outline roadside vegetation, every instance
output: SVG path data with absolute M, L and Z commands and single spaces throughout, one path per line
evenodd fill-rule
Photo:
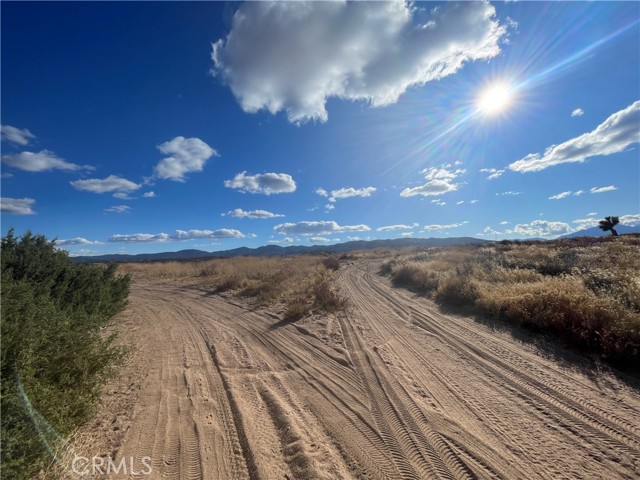
M 565 239 L 547 242 L 504 242 L 474 246 L 435 248 L 417 253 L 401 254 L 382 265 L 381 273 L 390 276 L 395 285 L 405 287 L 430 297 L 443 305 L 471 307 L 475 311 L 509 322 L 520 324 L 556 334 L 573 346 L 586 351 L 596 353 L 619 367 L 640 369 L 640 235 L 626 235 L 614 237 Z
M 340 265 L 339 258 L 332 256 L 328 257 L 305 255 L 287 257 L 242 257 L 196 261 L 176 261 L 120 264 L 120 271 L 132 275 L 136 280 L 147 281 L 179 282 L 198 285 L 216 292 L 229 292 L 237 296 L 250 299 L 260 306 L 274 306 L 281 305 L 284 309 L 284 318 L 293 321 L 315 311 L 333 312 L 346 308 L 346 302 L 333 286 L 332 277 Z
M 2 285 L 1 316 L 2 349 L 1 360 L 1 401 L 2 479 L 31 479 L 39 470 L 55 462 L 55 456 L 64 449 L 66 438 L 79 426 L 91 418 L 98 401 L 102 385 L 115 371 L 125 352 L 114 343 L 115 334 L 107 334 L 105 329 L 111 317 L 124 308 L 129 290 L 129 277 L 117 275 L 115 265 L 103 266 L 72 263 L 65 251 L 59 250 L 45 237 L 28 233 L 19 238 L 11 230 L 1 241 L 1 263 Z

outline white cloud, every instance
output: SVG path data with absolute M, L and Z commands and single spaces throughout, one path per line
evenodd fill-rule
M 234 229 L 219 229 L 214 231 L 208 230 L 176 230 L 174 234 L 170 235 L 165 233 L 153 234 L 142 233 L 125 235 L 115 234 L 109 237 L 108 241 L 112 243 L 124 242 L 125 243 L 143 243 L 158 242 L 181 241 L 199 239 L 216 239 L 243 238 L 246 236 L 239 231 Z
M 463 200 L 456 202 L 456 205 L 461 205 L 465 203 L 465 201 Z
M 161 153 L 169 156 L 161 160 L 154 169 L 154 174 L 159 178 L 182 182 L 185 182 L 185 174 L 192 172 L 198 172 L 202 171 L 207 160 L 213 156 L 218 156 L 217 152 L 203 141 L 197 138 L 186 138 L 182 136 L 178 136 L 171 140 L 161 144 L 157 147 Z
M 506 225 L 510 223 L 509 221 L 502 221 L 501 220 L 500 225 Z
M 358 241 L 362 239 L 358 236 L 347 236 L 347 239 L 350 241 Z M 337 238 L 333 240 L 336 241 L 340 241 Z
M 633 226 L 640 224 L 640 214 L 628 214 L 626 215 L 620 216 L 619 220 L 622 225 Z
M 507 192 L 496 193 L 496 196 L 516 196 L 521 194 L 523 192 L 511 191 L 505 191 Z M 473 203 L 475 202 L 470 202 Z
M 584 112 L 581 108 L 575 108 L 571 113 L 571 117 L 576 117 L 581 116 L 585 113 Z
M 29 198 L 18 198 L 2 197 L 0 200 L 0 212 L 9 214 L 22 215 L 32 215 L 36 213 L 33 209 L 33 207 L 35 204 L 35 199 Z
M 406 230 L 410 230 L 416 227 L 418 227 L 419 223 L 413 223 L 412 225 L 408 225 L 400 224 L 386 226 L 380 227 L 375 230 L 379 231 L 385 231 Z
M 415 232 L 403 232 L 399 234 L 403 237 L 409 237 L 413 236 Z
M 28 145 L 30 141 L 37 137 L 27 129 L 21 129 L 8 125 L 0 125 L 0 135 L 1 139 L 17 145 L 24 146 Z
M 137 234 L 132 234 L 126 235 L 116 234 L 109 236 L 108 242 L 115 243 L 142 243 L 161 242 L 165 242 L 170 241 L 170 236 L 164 233 L 154 234 L 139 233 Z
M 334 205 L 330 203 L 324 206 L 325 210 L 328 211 L 335 209 L 335 205 Z
M 181 240 L 204 239 L 202 238 L 212 239 L 243 238 L 246 236 L 239 231 L 234 229 L 228 229 L 219 229 L 214 231 L 208 230 L 190 230 L 186 231 L 177 229 L 172 239 L 176 240 Z
M 56 246 L 67 246 L 88 245 L 102 245 L 104 242 L 95 241 L 91 241 L 81 237 L 77 237 L 72 239 L 58 240 L 56 242 Z
M 489 235 L 503 235 L 503 232 L 498 231 L 489 226 L 484 228 L 482 234 L 476 234 L 482 236 Z
M 266 243 L 276 244 L 285 243 L 285 244 L 289 244 L 294 243 L 295 240 L 293 238 L 289 237 L 285 237 L 285 238 L 278 240 L 270 240 Z
M 131 210 L 130 206 L 124 205 L 116 205 L 118 206 L 114 206 L 105 209 L 106 212 L 121 213 L 125 213 Z
M 591 212 L 587 213 L 587 216 L 596 216 L 597 214 L 597 212 Z
M 419 172 L 425 175 L 426 180 L 445 180 L 449 181 L 454 179 L 467 171 L 464 169 L 449 170 L 450 165 L 446 165 L 441 168 L 433 167 L 426 168 Z
M 134 197 L 129 196 L 129 194 L 125 192 L 117 192 L 113 194 L 113 197 L 118 199 L 125 200 L 131 200 L 136 198 Z
M 334 202 L 338 199 L 342 199 L 356 197 L 369 197 L 378 189 L 374 187 L 368 187 L 356 189 L 351 187 L 343 188 L 336 190 L 331 191 L 331 196 L 328 201 Z
M 599 222 L 598 220 L 594 218 L 586 218 L 582 219 L 577 219 L 572 222 L 577 224 L 577 230 L 581 230 L 596 226 L 600 223 Z
M 439 199 L 433 199 L 435 200 L 431 200 L 431 204 L 432 203 L 439 206 L 446 206 L 447 204 L 447 203 Z
M 74 188 L 95 193 L 116 192 L 130 192 L 138 189 L 142 186 L 140 185 L 121 177 L 111 175 L 104 179 L 91 179 L 72 181 L 70 183 Z
M 614 185 L 610 185 L 608 186 L 598 187 L 594 187 L 590 189 L 590 193 L 600 193 L 617 190 L 617 187 L 613 186 Z
M 511 230 L 507 230 L 507 233 L 515 233 L 524 236 L 546 237 L 564 235 L 572 232 L 573 230 L 568 224 L 561 222 L 541 220 L 535 220 L 528 224 L 518 224 Z
M 245 211 L 239 208 L 238 208 L 221 215 L 224 216 L 229 216 L 239 218 L 262 219 L 284 217 L 284 215 L 272 213 L 264 210 L 259 210 Z
M 430 167 L 422 170 L 421 172 L 429 182 L 421 186 L 403 189 L 400 194 L 401 197 L 409 197 L 418 195 L 427 196 L 435 196 L 457 190 L 461 184 L 451 183 L 454 179 L 465 172 L 465 169 L 450 170 L 451 165 L 445 165 L 440 168 L 434 167 Z
M 311 120 L 327 121 L 326 103 L 330 96 L 348 100 L 365 100 L 375 107 L 395 103 L 408 88 L 454 74 L 468 61 L 488 59 L 500 53 L 499 42 L 507 30 L 496 21 L 494 7 L 486 2 L 466 2 L 432 9 L 427 19 L 427 11 L 404 1 L 391 2 L 248 2 L 241 5 L 234 15 L 231 30 L 227 37 L 214 43 L 212 48 L 213 72 L 229 85 L 244 111 L 255 112 L 264 109 L 273 114 L 285 110 L 289 120 L 296 123 Z
M 315 191 L 315 193 L 319 195 L 324 197 L 328 197 L 329 195 L 329 194 L 325 189 L 321 188 L 317 188 Z
M 484 168 L 479 171 L 483 173 L 488 173 L 487 179 L 491 180 L 499 178 L 506 170 L 504 169 L 498 169 L 492 168 L 488 169 Z
M 572 191 L 564 191 L 566 192 L 561 192 L 561 193 L 550 196 L 549 199 L 555 199 L 553 200 L 563 199 L 571 195 L 572 193 Z
M 77 171 L 82 169 L 89 170 L 93 170 L 92 166 L 83 166 L 67 162 L 52 152 L 47 150 L 43 150 L 37 153 L 26 151 L 16 154 L 2 156 L 3 163 L 15 168 L 30 172 L 41 172 L 53 170 Z
M 579 196 L 585 193 L 585 191 L 583 190 L 580 190 L 573 192 L 574 197 L 575 196 Z
M 431 180 L 425 184 L 417 187 L 407 188 L 401 191 L 400 196 L 403 197 L 409 197 L 418 195 L 427 196 L 432 196 L 441 195 L 458 189 L 458 184 L 453 184 L 443 180 Z
M 156 197 L 156 195 L 154 191 L 148 191 L 150 192 L 145 192 L 143 195 L 144 198 L 152 198 Z
M 270 173 L 251 175 L 246 175 L 246 171 L 243 171 L 230 180 L 224 181 L 224 186 L 228 188 L 237 189 L 241 191 L 255 194 L 259 193 L 267 195 L 283 193 L 290 193 L 296 191 L 296 184 L 291 175 L 280 173 Z
M 362 225 L 340 226 L 334 221 L 304 221 L 296 223 L 285 223 L 274 226 L 274 231 L 281 234 L 302 235 L 315 235 L 330 234 L 336 232 L 359 231 L 366 231 L 370 230 L 370 227 L 366 225 Z
M 531 172 L 540 171 L 552 166 L 564 163 L 582 163 L 588 158 L 595 156 L 601 156 L 615 154 L 623 151 L 629 146 L 640 141 L 640 130 L 637 126 L 640 122 L 640 101 L 637 101 L 628 107 L 613 114 L 595 129 L 558 145 L 553 145 L 547 148 L 542 156 L 538 153 L 528 155 L 522 159 L 510 164 L 508 168 L 514 171 L 523 172 Z
M 468 223 L 468 221 L 462 221 L 464 222 L 445 225 L 436 224 L 428 225 L 424 226 L 423 230 L 426 231 L 432 231 L 443 230 L 447 229 L 458 228 Z
M 322 243 L 331 241 L 331 239 L 330 238 L 315 236 L 314 237 L 310 237 L 307 239 L 311 242 Z
M 472 200 L 468 203 L 473 204 L 480 202 L 478 201 L 480 200 L 475 199 L 473 200 Z

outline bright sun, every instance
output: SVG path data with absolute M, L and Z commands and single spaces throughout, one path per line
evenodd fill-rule
M 510 87 L 503 83 L 495 83 L 487 86 L 480 94 L 477 100 L 477 106 L 480 112 L 484 113 L 486 115 L 495 115 L 504 111 L 508 108 L 512 100 L 512 93 Z

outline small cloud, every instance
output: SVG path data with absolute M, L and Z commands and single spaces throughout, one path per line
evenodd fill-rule
M 473 200 L 472 200 L 468 203 L 473 204 L 480 202 L 478 201 L 480 200 L 475 199 Z
M 14 176 L 13 174 L 9 172 L 5 172 L 0 175 L 0 178 L 4 179 L 7 178 L 12 178 Z
M 561 192 L 561 193 L 550 196 L 549 199 L 555 199 L 553 200 L 563 199 L 571 195 L 572 193 L 572 191 L 564 191 L 566 192 Z
M 446 206 L 447 204 L 447 203 L 439 199 L 433 199 L 435 200 L 431 200 L 431 204 L 432 203 L 439 206 Z
M 501 220 L 500 225 L 506 225 L 512 223 L 508 221 L 502 221 Z
M 76 238 L 61 240 L 56 240 L 56 246 L 74 246 L 81 245 L 85 246 L 90 245 L 103 245 L 103 242 L 95 241 L 91 241 L 81 237 L 76 237 Z
M 403 197 L 408 197 L 420 195 L 423 196 L 435 196 L 444 194 L 458 189 L 458 184 L 453 184 L 443 180 L 431 180 L 425 184 L 417 187 L 407 188 L 401 191 L 400 196 Z
M 579 196 L 585 193 L 585 191 L 583 190 L 579 190 L 574 192 L 573 191 L 573 196 Z
M 105 209 L 106 212 L 121 213 L 125 213 L 131 210 L 130 206 L 124 205 L 116 205 L 118 206 L 114 206 Z
M 330 238 L 315 236 L 313 237 L 309 237 L 308 239 L 310 242 L 323 243 L 331 241 L 331 239 Z
M 324 208 L 326 211 L 330 211 L 334 209 L 335 209 L 335 205 L 334 205 L 330 203 L 324 206 Z
M 596 216 L 597 214 L 597 212 L 590 212 L 586 215 L 589 216 Z
M 403 232 L 399 234 L 403 237 L 409 237 L 413 236 L 415 232 Z
M 126 192 L 117 192 L 113 194 L 113 197 L 118 199 L 125 200 L 131 200 L 136 198 L 134 197 L 129 196 Z
M 465 201 L 463 200 L 456 202 L 456 205 L 461 205 L 465 203 Z
M 41 172 L 55 170 L 74 171 L 83 170 L 93 170 L 94 168 L 90 166 L 83 166 L 67 162 L 52 152 L 47 150 L 43 150 L 37 153 L 26 151 L 16 154 L 2 156 L 2 162 L 14 168 L 30 172 Z
M 270 240 L 266 243 L 277 244 L 290 244 L 294 243 L 295 240 L 293 238 L 289 237 L 285 237 L 285 238 L 277 240 Z
M 496 193 L 496 196 L 516 196 L 521 194 L 523 192 L 511 191 L 505 191 L 507 192 Z M 475 202 L 470 202 L 473 203 Z
M 198 172 L 202 171 L 207 160 L 213 156 L 218 156 L 218 154 L 214 149 L 198 138 L 186 138 L 182 136 L 178 136 L 171 140 L 161 144 L 157 147 L 162 154 L 170 155 L 159 162 L 154 169 L 154 175 L 159 178 L 182 182 L 184 182 L 186 174 L 192 172 Z
M 33 209 L 33 207 L 36 203 L 35 199 L 29 198 L 18 198 L 2 197 L 0 200 L 0 212 L 9 214 L 20 215 L 32 215 L 36 213 Z
M 259 210 L 245 211 L 239 208 L 238 208 L 221 215 L 224 216 L 229 216 L 237 218 L 263 219 L 269 218 L 273 218 L 284 217 L 284 215 L 272 213 L 264 210 Z
M 282 173 L 269 173 L 253 175 L 246 175 L 246 171 L 243 171 L 230 180 L 224 182 L 225 187 L 239 190 L 244 193 L 249 193 L 256 194 L 258 193 L 267 195 L 285 193 L 290 193 L 295 191 L 297 187 L 295 182 L 290 175 Z
M 629 214 L 621 216 L 620 216 L 619 220 L 622 225 L 633 226 L 639 225 L 640 223 L 640 214 Z
M 275 232 L 282 234 L 301 235 L 316 235 L 329 234 L 337 232 L 358 231 L 369 231 L 370 227 L 366 225 L 339 226 L 335 221 L 303 221 L 296 223 L 286 223 L 277 225 L 273 228 Z
M 610 185 L 608 186 L 598 187 L 594 187 L 590 189 L 590 193 L 594 194 L 595 193 L 600 193 L 617 190 L 617 187 L 613 186 L 614 185 Z
M 150 192 L 145 192 L 143 195 L 144 198 L 152 198 L 156 197 L 156 195 L 154 191 L 148 191 Z
M 140 185 L 121 177 L 110 175 L 109 177 L 102 179 L 93 179 L 79 180 L 70 182 L 71 185 L 78 190 L 82 190 L 95 193 L 116 192 L 132 192 L 142 187 Z
M 479 171 L 481 172 L 490 174 L 486 178 L 490 180 L 499 178 L 506 170 L 504 169 L 498 169 L 492 168 L 488 169 L 484 168 Z
M 21 129 L 8 125 L 0 125 L 0 136 L 3 141 L 7 141 L 16 145 L 25 146 L 29 144 L 31 140 L 33 140 L 37 137 L 27 129 Z
M 571 117 L 576 117 L 581 116 L 585 113 L 584 112 L 581 108 L 575 108 L 571 113 Z
M 328 197 L 329 195 L 327 191 L 325 189 L 321 188 L 317 188 L 315 191 L 315 193 L 319 195 L 324 197 Z
M 410 230 L 419 226 L 419 224 L 418 223 L 414 223 L 410 225 L 399 224 L 380 227 L 375 230 L 379 231 L 385 231 L 406 230 Z
M 449 229 L 458 228 L 468 223 L 468 221 L 462 221 L 464 222 L 445 225 L 437 224 L 428 225 L 424 226 L 423 230 L 426 231 L 430 231 L 445 230 Z
M 534 237 L 546 237 L 564 235 L 572 232 L 573 230 L 568 224 L 561 222 L 541 220 L 535 220 L 528 224 L 518 224 L 511 230 L 507 230 L 506 233 L 515 233 L 523 236 Z

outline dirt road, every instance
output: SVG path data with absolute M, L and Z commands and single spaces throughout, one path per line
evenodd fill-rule
M 118 450 L 118 459 L 133 456 L 141 470 L 143 456 L 150 456 L 153 473 L 139 478 L 211 479 L 477 478 L 637 478 L 640 474 L 640 396 L 637 387 L 608 374 L 592 374 L 541 355 L 536 348 L 467 318 L 445 315 L 433 304 L 408 292 L 391 288 L 387 280 L 376 275 L 374 264 L 357 263 L 343 267 L 338 273 L 338 284 L 351 303 L 348 314 L 285 324 L 275 315 L 249 309 L 236 300 L 209 294 L 196 288 L 136 283 L 126 315 L 142 323 L 145 354 L 138 367 L 145 373 L 131 423 Z

